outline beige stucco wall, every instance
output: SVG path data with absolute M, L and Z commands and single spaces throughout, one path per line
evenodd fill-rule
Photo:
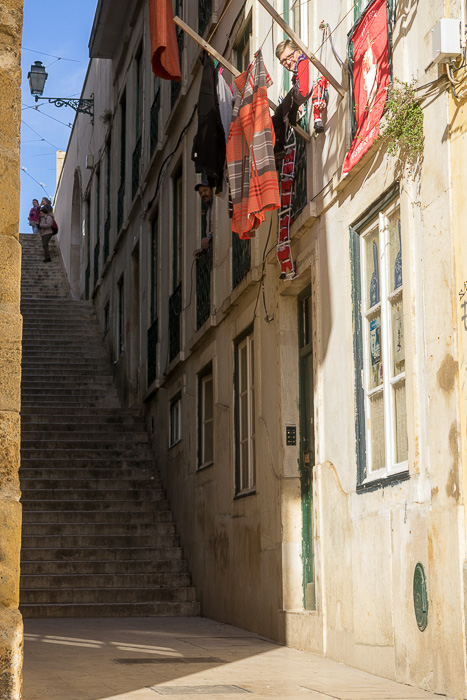
M 21 107 L 20 86 L 21 82 L 20 55 L 23 3 L 19 0 L 5 0 L 0 11 L 0 128 L 2 135 L 0 166 L 0 186 L 2 193 L 0 208 L 0 533 L 0 696 L 5 700 L 20 700 L 22 685 L 22 619 L 18 609 L 19 599 L 19 566 L 21 535 L 21 512 L 18 474 L 20 439 L 20 375 L 22 320 L 20 314 L 20 265 L 21 255 L 18 235 L 20 179 L 19 172 L 20 121 Z

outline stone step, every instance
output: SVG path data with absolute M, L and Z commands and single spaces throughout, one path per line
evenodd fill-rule
M 114 425 L 129 424 L 127 425 L 142 423 L 143 419 L 139 411 L 135 410 L 127 409 L 116 412 L 115 409 L 107 409 L 104 407 L 97 409 L 86 407 L 79 407 L 72 410 L 57 410 L 49 412 L 42 408 L 34 418 L 29 415 L 24 417 L 22 422 L 31 423 L 35 421 L 40 422 L 45 422 L 54 421 L 55 424 L 62 423 L 65 425 L 85 424 L 91 422 L 94 424 L 99 424 L 106 423 Z
M 114 478 L 115 480 L 116 469 L 120 474 L 120 469 L 124 470 L 132 468 L 138 468 L 145 471 L 146 474 L 155 475 L 153 461 L 148 459 L 142 459 L 138 460 L 132 459 L 123 459 L 117 460 L 108 458 L 98 459 L 87 459 L 77 456 L 70 455 L 63 459 L 58 459 L 54 458 L 48 459 L 38 459 L 32 456 L 30 458 L 22 457 L 22 465 L 28 468 L 44 468 L 73 469 L 78 471 L 97 468 L 113 469 Z
M 81 547 L 64 549 L 64 547 L 54 548 L 49 547 L 45 548 L 34 547 L 30 548 L 23 546 L 21 552 L 21 561 L 47 561 L 94 562 L 128 560 L 138 561 L 151 560 L 160 560 L 181 559 L 181 549 L 176 546 L 153 546 L 144 548 L 140 547 L 107 548 L 100 546 L 94 549 Z
M 161 489 L 130 488 L 123 490 L 117 486 L 120 484 L 115 480 L 113 489 L 102 492 L 96 491 L 89 489 L 55 489 L 51 488 L 35 489 L 23 489 L 21 499 L 22 503 L 54 500 L 62 505 L 63 509 L 69 508 L 71 503 L 82 501 L 94 502 L 94 501 L 107 503 L 124 500 L 129 502 L 135 501 L 142 505 L 148 502 L 158 502 L 164 499 L 164 491 Z
M 126 513 L 130 519 L 135 511 L 140 512 L 153 512 L 155 508 L 160 511 L 164 511 L 169 509 L 168 501 L 164 498 L 144 501 L 140 502 L 135 507 L 135 500 L 125 500 L 126 494 L 120 494 L 124 497 L 120 500 L 103 500 L 99 499 L 89 500 L 84 499 L 78 500 L 72 500 L 62 503 L 55 500 L 25 500 L 21 499 L 23 506 L 23 512 L 45 511 L 43 510 L 60 512 L 71 511 L 97 511 L 101 512 L 110 511 L 116 511 Z
M 177 586 L 186 588 L 191 586 L 190 576 L 183 572 L 175 573 L 171 572 L 163 573 L 128 573 L 96 574 L 92 573 L 86 574 L 37 574 L 22 574 L 20 584 L 23 590 L 37 589 L 41 590 L 74 589 L 126 589 L 130 588 L 147 589 L 155 589 L 157 599 L 157 588 L 165 587 L 172 589 Z
M 138 574 L 187 573 L 187 562 L 183 559 L 168 558 L 155 559 L 144 559 L 146 560 L 124 559 L 103 561 L 99 560 L 93 561 L 88 561 L 26 560 L 21 561 L 21 575 L 55 576 L 87 575 L 97 576 L 104 575 L 113 575 L 118 576 Z
M 105 548 L 118 549 L 129 548 L 140 549 L 146 547 L 174 547 L 178 546 L 178 536 L 171 534 L 154 532 L 150 534 L 130 534 L 126 535 L 98 534 L 94 534 L 82 535 L 78 534 L 36 535 L 23 534 L 22 541 L 24 547 L 42 549 L 46 546 L 57 549 L 60 547 L 65 550 L 78 548 L 89 549 Z
M 56 426 L 48 426 L 46 430 L 34 430 L 23 427 L 21 432 L 22 440 L 22 445 L 26 448 L 32 447 L 36 445 L 41 448 L 41 443 L 50 447 L 50 441 L 54 442 L 57 441 L 69 448 L 73 443 L 77 443 L 78 447 L 86 445 L 115 445 L 115 443 L 147 444 L 147 434 L 140 431 L 122 430 L 120 431 L 117 427 L 113 430 L 104 425 L 100 430 L 95 430 L 87 432 L 80 430 L 71 431 L 69 430 L 57 430 Z
M 76 478 L 49 478 L 41 479 L 37 477 L 29 478 L 21 476 L 21 482 L 23 493 L 27 493 L 33 490 L 51 490 L 54 492 L 57 490 L 61 492 L 65 490 L 85 491 L 90 489 L 103 491 L 115 489 L 115 479 L 110 478 L 110 473 L 107 478 L 95 479 L 89 478 L 85 475 L 76 474 Z M 146 478 L 119 477 L 119 492 L 124 493 L 140 488 L 153 489 L 160 492 L 164 489 L 160 488 L 155 489 L 154 482 L 148 475 Z
M 192 588 L 188 586 L 183 586 L 160 588 L 121 588 L 117 586 L 113 588 L 84 588 L 34 589 L 22 589 L 20 597 L 20 605 L 33 603 L 38 604 L 95 604 L 144 603 L 167 602 L 178 602 L 193 601 L 195 596 Z
M 200 604 L 191 600 L 190 602 L 176 602 L 116 604 L 94 604 L 78 605 L 74 604 L 64 605 L 45 605 L 25 604 L 20 606 L 20 610 L 24 618 L 69 618 L 132 617 L 170 617 L 175 616 L 192 617 L 200 614 Z
M 103 527 L 108 525 L 124 523 L 128 523 L 127 513 L 119 511 L 33 511 L 23 510 L 23 527 L 27 524 L 32 523 L 36 525 L 53 523 L 61 528 L 65 524 L 72 524 L 76 526 L 96 524 Z M 172 523 L 172 517 L 171 510 L 135 511 L 131 513 L 131 521 L 132 525 L 148 525 L 160 523 Z
M 151 458 L 148 446 L 139 444 L 133 446 L 129 443 L 125 443 L 117 446 L 110 444 L 100 447 L 90 441 L 80 443 L 76 441 L 70 441 L 69 444 L 75 446 L 74 449 L 63 447 L 67 441 L 59 442 L 46 445 L 40 445 L 36 448 L 21 447 L 21 456 L 27 459 L 36 459 L 40 460 L 45 459 L 50 460 L 70 458 L 75 451 L 77 459 L 112 459 L 118 461 L 119 459 L 126 460 L 134 458 L 138 460 Z M 82 443 L 82 447 L 77 446 Z

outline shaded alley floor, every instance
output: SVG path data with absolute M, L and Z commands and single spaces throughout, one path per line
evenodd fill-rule
M 128 618 L 124 619 L 25 619 L 24 700 L 153 700 L 165 696 L 176 699 L 198 697 L 220 700 L 228 698 L 298 700 L 432 700 L 441 696 L 380 678 L 309 653 L 280 646 L 268 640 L 240 629 L 202 618 Z

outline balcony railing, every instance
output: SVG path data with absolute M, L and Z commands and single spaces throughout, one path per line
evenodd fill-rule
M 100 247 L 100 243 L 99 239 L 96 243 L 94 250 L 94 264 L 93 268 L 94 274 L 93 280 L 94 288 L 96 285 L 98 280 L 99 274 L 99 259 Z
M 182 290 L 181 284 L 179 284 L 175 291 L 169 298 L 169 363 L 177 356 L 180 351 L 180 320 L 181 312 Z
M 209 23 L 212 13 L 212 0 L 198 0 L 198 32 L 202 37 Z
M 296 139 L 296 148 L 295 171 L 294 185 L 292 201 L 292 218 L 296 219 L 298 215 L 303 209 L 307 202 L 307 159 L 306 142 L 302 137 L 295 133 Z
M 212 261 L 213 257 L 212 252 L 212 241 L 211 245 L 200 255 L 196 261 L 196 326 L 198 330 L 206 321 L 209 318 L 211 310 L 211 281 Z
M 147 332 L 147 385 L 149 388 L 154 381 L 155 381 L 157 373 L 157 354 L 158 332 L 158 319 L 156 318 L 150 327 Z
M 150 120 L 150 144 L 151 156 L 154 151 L 157 145 L 159 138 L 159 124 L 160 102 L 160 88 L 156 93 L 151 107 Z
M 240 239 L 237 233 L 232 233 L 232 287 L 234 288 L 244 279 L 251 267 L 251 259 L 250 240 L 246 239 Z
M 117 211 L 117 232 L 119 231 L 123 223 L 124 204 L 125 186 L 125 180 L 123 180 L 120 185 L 118 192 Z
M 107 215 L 104 226 L 104 237 L 103 254 L 104 264 L 109 256 L 110 248 L 110 225 L 111 221 L 110 216 L 110 211 Z
M 132 199 L 134 198 L 139 187 L 140 175 L 141 146 L 141 135 L 136 144 L 132 157 Z
M 90 265 L 88 264 L 85 271 L 85 299 L 89 301 L 90 287 Z

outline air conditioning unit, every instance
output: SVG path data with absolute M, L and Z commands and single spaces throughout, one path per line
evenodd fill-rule
M 461 43 L 461 20 L 449 18 L 441 18 L 432 29 L 432 59 L 433 63 L 448 63 L 459 56 L 462 52 Z
M 93 169 L 94 165 L 94 155 L 91 154 L 86 156 L 86 169 Z

